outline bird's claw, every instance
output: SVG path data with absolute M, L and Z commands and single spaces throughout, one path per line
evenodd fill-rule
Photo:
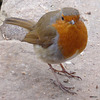
M 72 75 L 76 73 L 74 72 L 69 73 L 66 71 L 58 71 L 56 70 L 55 72 L 60 75 L 67 76 L 69 78 L 75 78 L 79 80 L 82 80 L 82 78 L 78 76 Z

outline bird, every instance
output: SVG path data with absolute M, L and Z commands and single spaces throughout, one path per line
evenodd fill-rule
M 72 59 L 78 55 L 86 48 L 88 37 L 87 29 L 81 17 L 79 12 L 76 8 L 70 7 L 66 7 L 59 9 L 59 10 L 48 12 L 41 17 L 38 21 L 37 23 L 29 20 L 18 18 L 13 17 L 7 18 L 5 19 L 4 23 L 9 24 L 16 25 L 24 28 L 28 30 L 28 32 L 22 41 L 23 42 L 27 42 L 31 44 L 33 44 L 35 52 L 42 61 L 48 64 L 51 70 L 54 75 L 56 80 L 55 84 L 62 90 L 68 93 L 75 94 L 75 92 L 72 92 L 70 89 L 72 88 L 64 86 L 59 80 L 56 74 L 57 73 L 61 73 L 67 76 L 68 78 L 68 76 L 82 79 L 78 76 L 74 76 L 73 73 L 71 73 L 67 72 L 62 63 L 64 63 L 64 62 Z M 52 64 L 59 64 L 62 69 L 63 70 L 58 70 L 54 68 L 53 68 Z

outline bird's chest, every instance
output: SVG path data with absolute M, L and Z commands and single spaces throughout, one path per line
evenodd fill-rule
M 85 26 L 84 23 L 80 22 L 79 22 L 74 25 L 65 25 L 59 26 L 61 25 L 57 26 L 56 25 L 57 32 L 58 30 L 59 37 L 58 42 L 58 46 L 63 56 L 67 59 L 73 57 L 74 55 L 78 55 L 79 53 L 83 51 L 86 46 L 87 42 L 87 31 Z

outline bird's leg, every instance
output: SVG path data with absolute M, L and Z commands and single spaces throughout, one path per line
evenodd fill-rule
M 57 86 L 63 91 L 67 93 L 73 94 L 77 94 L 74 92 L 69 91 L 74 88 L 72 87 L 66 87 L 62 84 L 61 83 L 58 79 L 54 70 L 51 64 L 48 64 L 50 68 L 51 69 L 53 74 L 54 74 L 56 81 L 57 82 L 53 81 L 53 83 Z
M 73 75 L 73 73 L 70 73 L 66 71 L 62 64 L 60 64 L 60 65 L 62 69 L 62 71 L 61 72 L 65 74 L 67 77 L 72 78 L 70 77 L 80 79 L 82 80 L 81 77 Z
M 70 72 L 67 72 L 65 68 L 64 68 L 62 64 L 60 64 L 60 65 L 62 69 L 61 71 L 59 70 L 57 70 L 52 67 L 52 70 L 56 73 L 60 75 L 64 75 L 68 77 L 69 78 L 76 78 L 82 80 L 81 77 L 73 75 L 74 73 L 75 72 L 68 73 Z
M 63 66 L 64 65 L 61 66 L 62 70 L 58 70 L 53 68 L 52 66 L 52 68 L 54 71 L 55 72 L 60 75 L 63 75 L 66 73 L 71 74 L 75 74 L 75 72 L 68 73 Z M 64 74 L 62 74 L 62 73 L 63 73 Z M 68 76 L 69 76 L 69 75 L 68 74 Z

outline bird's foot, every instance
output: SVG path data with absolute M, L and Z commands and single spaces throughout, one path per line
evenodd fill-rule
M 54 72 L 60 75 L 64 75 L 68 77 L 69 78 L 75 78 L 79 80 L 82 80 L 82 78 L 78 76 L 73 75 L 76 73 L 74 72 L 70 72 L 70 73 L 66 71 L 62 64 L 60 64 L 60 65 L 62 69 L 61 71 L 59 70 L 55 70 L 57 69 L 52 68 Z
M 72 73 L 67 72 L 65 68 L 64 68 L 62 64 L 60 64 L 60 65 L 62 69 L 62 73 L 64 73 L 67 77 L 71 78 L 75 78 L 79 80 L 82 80 L 82 78 L 78 76 L 73 75 L 76 73 L 74 72 L 70 72 Z
M 62 75 L 60 74 L 63 73 L 63 75 L 67 76 L 69 78 L 74 78 L 80 80 L 82 80 L 82 78 L 78 76 L 73 75 L 76 73 L 74 72 L 72 72 L 70 73 L 65 70 L 63 71 L 62 71 L 58 74 Z

